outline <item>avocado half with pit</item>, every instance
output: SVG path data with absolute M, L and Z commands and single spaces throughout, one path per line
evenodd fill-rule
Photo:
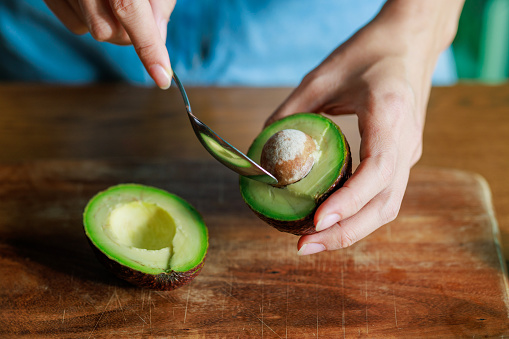
M 316 233 L 313 221 L 314 214 L 319 205 L 329 196 L 343 185 L 351 175 L 352 169 L 352 162 L 349 145 L 344 135 L 338 126 L 331 120 L 321 115 L 312 113 L 299 113 L 284 118 L 275 122 L 268 126 L 259 134 L 250 147 L 247 154 L 255 162 L 259 163 L 276 177 L 284 185 L 274 186 L 244 177 L 240 177 L 240 189 L 243 199 L 252 210 L 263 220 L 280 231 L 300 235 Z M 280 169 L 277 164 L 290 164 L 290 166 L 282 166 L 282 171 L 298 171 L 297 180 L 284 181 L 294 176 L 277 173 Z M 308 157 L 313 157 L 310 169 L 305 167 L 309 167 Z
M 136 184 L 121 184 L 107 189 L 94 196 L 86 206 L 83 217 L 86 236 L 100 261 L 112 272 L 119 277 L 139 287 L 161 290 L 170 290 L 180 287 L 193 280 L 198 274 L 203 266 L 208 247 L 208 230 L 201 216 L 188 202 L 177 196 L 157 188 Z

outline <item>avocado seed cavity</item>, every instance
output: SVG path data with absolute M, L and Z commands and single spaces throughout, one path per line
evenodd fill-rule
M 283 187 L 296 182 L 305 177 L 310 171 L 317 159 L 318 149 L 317 144 L 313 138 L 307 134 L 299 130 L 293 129 L 285 129 L 278 132 L 271 136 L 265 144 L 262 150 L 260 162 L 261 166 L 270 173 L 275 176 L 278 181 L 277 187 Z
M 126 246 L 149 250 L 157 250 L 169 247 L 171 248 L 176 229 L 175 223 L 173 219 L 165 210 L 154 204 L 140 201 L 135 201 L 118 205 L 111 212 L 109 219 L 109 225 L 112 234 L 117 241 Z

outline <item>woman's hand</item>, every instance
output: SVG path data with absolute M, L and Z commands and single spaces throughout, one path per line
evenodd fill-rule
M 268 123 L 296 112 L 322 112 L 328 114 L 357 114 L 361 139 L 360 154 L 360 165 L 345 185 L 333 194 L 317 209 L 314 219 L 317 233 L 301 237 L 298 244 L 299 254 L 304 255 L 347 247 L 366 236 L 381 226 L 395 219 L 399 211 L 407 184 L 411 167 L 419 160 L 422 150 L 422 134 L 433 69 L 440 52 L 450 44 L 455 33 L 462 1 L 447 1 L 395 0 L 388 2 L 377 17 L 348 41 L 337 49 L 320 65 L 305 77 L 302 82 L 270 118 Z
M 47 5 L 70 31 L 77 34 L 84 34 L 88 32 L 97 40 L 123 45 L 132 44 L 145 67 L 158 86 L 164 89 L 168 88 L 171 83 L 172 71 L 168 54 L 165 44 L 167 29 L 167 24 L 177 0 L 45 0 Z

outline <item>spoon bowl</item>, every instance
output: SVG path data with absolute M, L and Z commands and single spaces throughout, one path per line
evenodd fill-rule
M 278 180 L 271 174 L 259 165 L 236 148 L 222 138 L 194 115 L 192 112 L 188 97 L 183 86 L 175 72 L 173 72 L 173 79 L 182 96 L 192 127 L 197 137 L 206 150 L 217 160 L 224 165 L 240 175 L 262 182 L 273 185 L 277 184 Z

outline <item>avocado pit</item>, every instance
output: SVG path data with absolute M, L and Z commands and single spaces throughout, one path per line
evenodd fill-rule
M 274 122 L 265 128 L 255 139 L 247 152 L 247 156 L 259 163 L 279 180 L 278 186 L 274 186 L 245 177 L 240 178 L 240 188 L 243 199 L 258 217 L 270 225 L 281 231 L 298 235 L 311 234 L 316 232 L 313 218 L 318 206 L 345 183 L 351 175 L 352 167 L 350 150 L 347 140 L 339 127 L 333 121 L 322 115 L 313 113 L 297 113 Z
M 274 176 L 278 180 L 278 184 L 273 185 L 277 187 L 283 187 L 297 182 L 305 177 L 311 170 L 318 156 L 318 146 L 315 140 L 307 134 L 297 129 L 285 129 L 279 131 L 270 137 L 265 144 L 262 150 L 260 161 L 261 166 Z

